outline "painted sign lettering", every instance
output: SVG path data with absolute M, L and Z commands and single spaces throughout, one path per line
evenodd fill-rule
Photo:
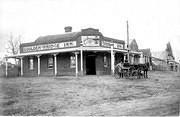
M 102 46 L 109 47 L 111 47 L 113 43 L 111 42 L 106 41 L 102 41 Z
M 75 47 L 76 45 L 76 41 L 71 41 L 67 42 L 55 43 L 50 44 L 46 44 L 31 46 L 23 47 L 23 52 L 32 52 L 45 50 L 60 49 L 60 48 Z
M 111 48 L 110 47 L 112 46 L 117 49 L 123 49 L 123 44 L 115 43 L 110 42 L 106 41 L 102 41 L 102 46 L 107 47 Z

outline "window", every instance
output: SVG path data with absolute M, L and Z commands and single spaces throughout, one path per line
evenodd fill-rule
M 32 70 L 34 69 L 34 62 L 33 58 L 30 58 L 29 61 L 29 69 Z
M 104 55 L 104 67 L 108 67 L 108 64 L 107 57 L 108 56 Z
M 70 56 L 70 68 L 75 68 L 76 67 L 76 63 L 75 56 Z
M 52 56 L 48 58 L 48 69 L 53 69 L 53 57 Z

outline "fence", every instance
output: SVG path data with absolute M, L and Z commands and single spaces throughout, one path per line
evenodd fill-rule
M 8 76 L 7 77 L 16 77 L 20 75 L 20 67 L 16 65 L 10 64 L 8 64 L 8 69 L 7 73 L 8 71 Z M 6 74 L 5 75 L 6 71 L 6 67 L 3 63 L 1 66 L 0 64 L 0 77 L 6 77 Z

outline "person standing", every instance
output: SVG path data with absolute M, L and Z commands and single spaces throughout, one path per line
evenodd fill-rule
M 122 72 L 123 65 L 122 60 L 121 62 L 116 65 L 116 67 L 118 68 L 118 72 L 121 79 L 121 76 L 123 79 L 123 70 Z

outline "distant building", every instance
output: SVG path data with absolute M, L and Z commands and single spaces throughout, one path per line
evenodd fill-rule
M 152 56 L 163 60 L 167 60 L 167 52 L 165 51 L 155 51 L 157 52 L 152 52 Z
M 152 58 L 152 70 L 155 70 L 164 71 L 168 70 L 167 61 L 159 58 L 153 57 Z
M 134 55 L 134 59 L 132 54 L 131 53 L 130 58 L 130 62 L 133 63 L 137 64 L 140 63 L 142 64 L 147 63 L 149 64 L 150 69 L 152 69 L 151 62 L 151 53 L 150 48 L 144 49 L 140 49 L 139 50 L 138 45 L 135 39 L 133 39 L 130 43 L 130 50 L 134 52 L 138 52 L 141 54 L 139 55 Z
M 135 39 L 133 39 L 130 43 L 129 47 L 130 45 L 130 52 L 132 52 L 132 55 L 131 53 L 130 55 L 130 63 L 132 64 L 136 64 L 141 63 L 141 56 L 142 52 L 139 51 L 138 45 Z M 141 54 L 135 54 L 137 55 L 133 54 L 134 53 L 137 52 Z
M 8 67 L 7 73 L 8 71 L 8 76 L 6 77 L 16 77 L 20 75 L 19 68 L 19 66 L 11 63 L 9 62 L 7 62 L 7 69 Z M 0 61 L 0 77 L 5 77 L 6 75 L 6 63 L 2 61 Z
M 149 65 L 150 70 L 152 70 L 152 57 L 150 48 L 146 48 L 148 49 L 140 49 L 139 51 L 143 53 L 143 58 L 142 56 L 143 60 L 142 58 L 143 63 L 148 63 Z
M 166 50 L 157 52 L 152 52 L 152 56 L 154 57 L 154 61 L 157 60 L 164 61 L 160 63 L 162 64 L 159 64 L 159 66 L 164 66 L 162 67 L 163 69 L 163 70 L 178 71 L 179 67 L 178 69 L 179 64 L 178 66 L 179 63 L 175 61 L 171 47 L 170 43 L 168 43 L 167 46 Z

